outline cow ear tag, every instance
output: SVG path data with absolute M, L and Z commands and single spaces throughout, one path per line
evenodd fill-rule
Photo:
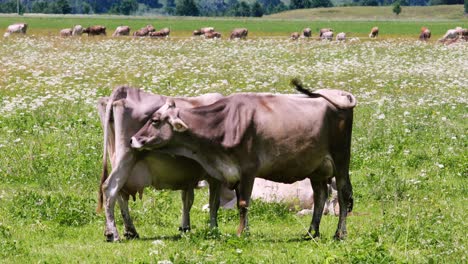
M 188 127 L 183 121 L 179 119 L 176 119 L 171 122 L 174 130 L 175 131 L 179 132 L 183 132 L 187 130 L 188 128 Z

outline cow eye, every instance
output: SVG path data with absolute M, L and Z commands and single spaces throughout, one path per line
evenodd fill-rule
M 160 120 L 158 119 L 153 119 L 152 121 L 152 125 L 155 126 L 159 126 L 160 122 Z

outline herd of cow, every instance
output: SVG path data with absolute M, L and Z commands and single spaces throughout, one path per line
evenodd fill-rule
M 83 34 L 88 34 L 88 36 L 97 36 L 101 35 L 106 36 L 106 26 L 96 25 L 84 28 L 82 25 L 74 25 L 73 27 L 60 30 L 59 34 L 61 37 L 80 36 Z M 153 25 L 147 25 L 133 33 L 133 37 L 147 37 L 164 38 L 169 36 L 170 32 L 170 28 L 164 28 L 158 31 L 157 31 Z M 200 29 L 193 31 L 193 36 L 202 36 L 205 38 L 221 38 L 221 33 L 215 31 L 213 27 L 205 27 Z M 12 34 L 25 34 L 28 27 L 27 23 L 18 23 L 8 26 L 8 27 L 4 37 L 8 37 Z M 230 35 L 230 39 L 240 38 L 241 39 L 245 39 L 248 34 L 248 30 L 245 28 L 235 28 Z M 118 26 L 112 35 L 113 37 L 122 36 L 129 36 L 131 29 L 129 26 Z
M 227 188 L 235 191 L 240 218 L 237 234 L 241 234 L 248 226 L 247 214 L 255 178 L 260 178 L 275 182 L 288 183 L 309 179 L 313 190 L 314 207 L 312 220 L 307 237 L 319 237 L 319 226 L 329 191 L 329 184 L 333 178 L 336 186 L 339 208 L 339 220 L 335 238 L 342 239 L 346 234 L 346 217 L 353 207 L 352 188 L 349 173 L 353 111 L 356 101 L 353 95 L 344 91 L 324 89 L 312 92 L 304 88 L 297 81 L 293 83 L 300 94 L 241 93 L 224 96 L 217 94 L 207 94 L 196 97 L 171 97 L 148 93 L 141 90 L 124 86 L 116 88 L 109 97 L 101 98 L 98 103 L 98 110 L 104 131 L 103 171 L 99 191 L 98 211 L 105 209 L 106 222 L 105 235 L 108 241 L 120 241 L 115 222 L 114 211 L 115 203 L 119 203 L 124 225 L 124 237 L 135 238 L 139 236 L 129 214 L 128 201 L 130 197 L 141 196 L 145 187 L 152 186 L 157 189 L 181 190 L 183 207 L 181 231 L 190 230 L 190 210 L 194 200 L 194 190 L 202 179 L 209 183 L 210 227 L 217 227 L 217 212 L 220 205 L 220 197 Z M 108 174 L 108 156 L 113 170 Z
M 82 25 L 76 25 L 71 28 L 62 29 L 59 34 L 63 37 L 75 36 L 79 36 L 85 33 L 89 36 L 106 35 L 106 27 L 99 25 L 92 26 L 84 28 Z M 443 37 L 438 41 L 442 43 L 449 44 L 461 41 L 468 41 L 468 29 L 457 27 L 454 29 L 449 29 Z M 170 28 L 164 28 L 157 31 L 153 25 L 147 25 L 133 33 L 133 37 L 144 37 L 165 38 L 169 36 L 170 32 Z M 221 33 L 214 30 L 214 27 L 205 27 L 193 31 L 192 36 L 200 36 L 209 39 L 221 38 Z M 28 25 L 24 23 L 15 23 L 17 24 L 10 25 L 4 35 L 6 37 L 14 33 L 26 34 L 26 32 Z M 248 28 L 235 28 L 230 35 L 230 39 L 237 39 L 235 38 L 245 39 L 248 34 Z M 312 30 L 309 28 L 304 28 L 301 35 L 299 32 L 293 32 L 290 37 L 292 40 L 296 40 L 300 38 L 308 38 L 312 37 Z M 324 40 L 333 40 L 334 34 L 332 28 L 322 28 L 319 32 L 319 39 Z M 131 29 L 129 26 L 118 26 L 112 35 L 113 37 L 120 36 L 129 36 Z M 419 36 L 419 40 L 426 41 L 430 39 L 431 35 L 431 31 L 427 27 L 422 27 Z M 369 38 L 376 38 L 379 33 L 379 27 L 373 27 L 369 34 Z M 346 32 L 341 32 L 336 35 L 336 41 L 346 41 Z
M 460 27 L 456 27 L 455 29 L 449 29 L 443 37 L 438 41 L 446 44 L 451 44 L 460 41 L 468 41 L 468 29 L 464 29 Z M 319 30 L 319 39 L 324 40 L 333 40 L 333 29 L 329 28 L 324 28 Z M 300 38 L 309 38 L 312 36 L 310 28 L 304 28 L 301 35 L 299 32 L 293 32 L 290 37 L 292 40 L 296 40 Z M 419 40 L 426 41 L 430 39 L 431 35 L 431 31 L 426 27 L 422 27 L 419 36 Z M 379 28 L 375 26 L 371 30 L 369 34 L 369 38 L 376 38 L 379 33 Z M 336 35 L 336 41 L 346 41 L 346 32 L 341 32 Z

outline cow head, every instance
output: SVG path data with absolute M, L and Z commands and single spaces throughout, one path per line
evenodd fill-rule
M 164 106 L 154 113 L 147 122 L 131 139 L 131 146 L 135 149 L 151 149 L 163 147 L 169 143 L 173 137 L 174 133 L 187 131 L 188 127 L 179 117 L 179 109 L 177 109 L 173 100 L 169 99 Z

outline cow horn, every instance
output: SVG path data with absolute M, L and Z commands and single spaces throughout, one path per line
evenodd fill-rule
M 175 108 L 176 104 L 175 106 L 175 101 L 171 99 L 168 99 L 166 103 L 167 104 L 169 108 Z

